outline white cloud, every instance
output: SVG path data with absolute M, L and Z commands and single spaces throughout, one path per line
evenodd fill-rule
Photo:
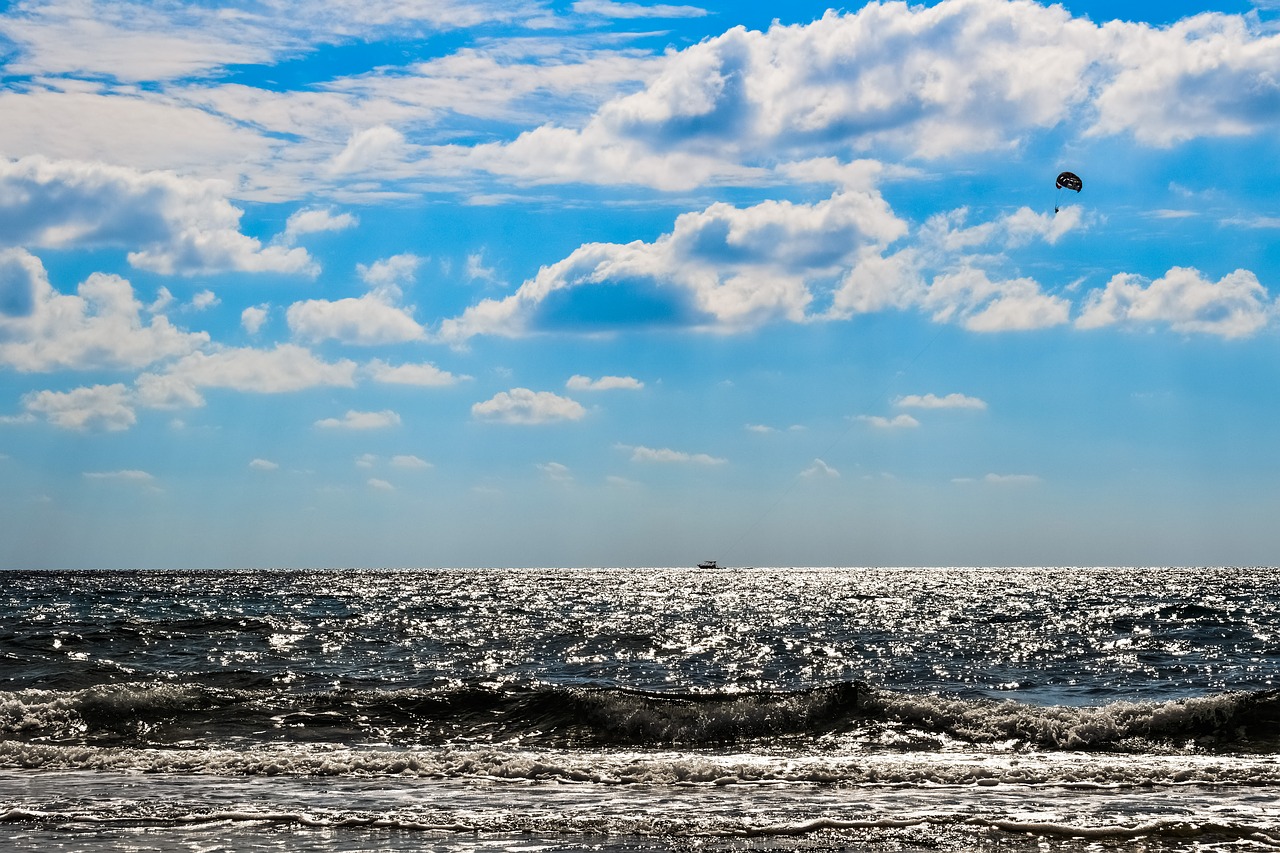
M 1112 325 L 1166 324 L 1177 331 L 1219 335 L 1225 338 L 1248 337 L 1266 326 L 1275 309 L 1275 303 L 1253 273 L 1241 268 L 1214 282 L 1194 268 L 1173 267 L 1162 277 L 1144 286 L 1145 279 L 1131 274 L 1114 275 L 1104 289 L 1092 291 L 1086 299 L 1076 323 L 1077 328 L 1088 329 Z
M 367 469 L 374 467 L 378 460 L 377 455 L 366 453 L 356 458 L 355 465 L 360 468 Z
M 154 476 L 145 471 L 134 469 L 126 469 L 122 470 L 97 472 L 83 472 L 83 478 L 94 480 L 113 480 L 127 482 L 150 483 L 155 480 Z
M 192 309 L 198 311 L 202 311 L 220 304 L 220 300 L 214 292 L 206 289 L 199 292 L 194 295 L 191 302 Z
M 923 395 L 907 395 L 899 397 L 894 401 L 895 405 L 902 408 L 941 409 L 966 409 L 985 410 L 987 406 L 986 402 L 979 398 L 971 397 L 957 393 L 952 393 L 940 397 L 934 394 L 930 393 Z
M 116 431 L 126 430 L 136 423 L 136 415 L 127 387 L 121 383 L 78 388 L 67 392 L 57 392 L 48 390 L 30 393 L 23 397 L 23 404 L 28 413 L 42 415 L 53 425 L 61 428 L 82 431 L 97 429 Z
M 388 125 L 379 125 L 352 134 L 345 147 L 333 160 L 329 169 L 335 174 L 358 173 L 371 171 L 381 164 L 400 160 L 406 155 L 406 140 L 402 133 Z
M 270 306 L 265 304 L 245 308 L 241 314 L 241 326 L 251 335 L 257 335 L 265 324 L 269 316 Z
M 573 11 L 579 14 L 601 16 L 620 19 L 649 18 L 683 18 L 702 17 L 708 14 L 707 10 L 695 6 L 658 4 L 650 5 L 628 2 L 617 2 L 613 0 L 574 0 Z
M 631 446 L 618 445 L 622 449 L 629 450 L 631 454 L 630 459 L 634 462 L 646 463 L 689 464 L 708 466 L 714 466 L 727 463 L 726 459 L 702 453 L 692 454 L 667 448 L 656 449 L 643 446 Z
M 280 466 L 276 462 L 261 458 L 255 458 L 249 462 L 248 467 L 254 470 L 263 471 L 273 471 L 278 470 Z
M 644 388 L 644 383 L 632 377 L 626 376 L 604 376 L 594 380 L 589 377 L 581 375 L 573 375 L 566 383 L 566 389 L 577 391 L 639 390 Z
M 468 152 L 472 165 L 528 181 L 576 181 L 649 184 L 666 189 L 681 189 L 716 180 L 741 180 L 751 174 L 750 166 L 839 149 L 866 150 L 874 145 L 930 158 L 1010 146 L 1025 130 L 1057 124 L 1064 112 L 1087 98 L 1104 42 L 1097 27 L 1058 8 L 991 0 L 963 0 L 926 6 L 870 3 L 851 15 L 830 12 L 808 25 L 774 26 L 764 33 L 739 27 L 668 56 L 660 73 L 643 90 L 606 103 L 582 129 L 545 126 L 523 134 L 508 145 L 478 146 Z
M 393 491 L 396 489 L 392 484 L 385 480 L 377 478 L 370 478 L 367 482 L 368 486 L 376 490 L 385 491 Z
M 1019 331 L 1047 328 L 1068 323 L 1071 302 L 1061 297 L 1044 294 L 1037 282 L 1028 278 L 994 281 L 982 269 L 967 268 L 937 276 L 931 284 L 921 303 L 931 312 L 935 322 L 959 321 L 967 330 L 979 332 Z
M 197 408 L 205 405 L 205 400 L 196 386 L 183 376 L 167 373 L 162 374 L 146 373 L 139 375 L 135 381 L 132 402 L 144 407 L 154 409 L 168 409 Z
M 496 281 L 496 271 L 492 268 L 488 268 L 483 265 L 483 253 L 477 252 L 468 254 L 465 267 L 465 276 L 470 281 L 484 281 L 491 282 Z
M 989 473 L 983 478 L 986 483 L 997 485 L 1030 485 L 1038 483 L 1042 481 L 1039 476 L 1027 474 L 1003 474 Z
M 859 415 L 856 419 L 879 429 L 891 429 L 914 428 L 919 427 L 919 421 L 907 414 L 901 414 L 892 418 L 870 415 Z
M 78 89 L 66 80 L 45 80 L 0 92 L 0 113 L 7 119 L 0 124 L 0 151 L 18 154 L 37 152 L 52 160 L 102 162 L 151 171 L 164 170 L 195 177 L 216 178 L 264 192 L 264 183 L 297 183 L 297 177 L 266 169 L 282 146 L 281 141 L 262 134 L 251 122 L 215 114 L 169 95 L 129 88 L 107 89 L 88 82 Z
M 542 472 L 547 479 L 553 482 L 559 482 L 563 483 L 572 482 L 573 478 L 571 471 L 567 466 L 557 462 L 548 462 L 536 464 L 537 469 Z
M 189 353 L 210 341 L 206 333 L 187 333 L 176 328 L 162 315 L 154 315 L 144 324 L 141 314 L 143 309 L 128 281 L 115 275 L 94 273 L 78 286 L 76 296 L 55 292 L 39 259 L 22 249 L 0 249 L 0 363 L 24 372 L 42 372 L 63 369 L 142 367 L 157 361 Z
M 585 416 L 586 410 L 576 401 L 548 392 L 535 392 L 526 388 L 515 388 L 508 391 L 499 393 L 489 400 L 474 404 L 471 409 L 473 417 L 478 419 L 511 424 L 533 425 L 564 421 L 577 421 Z
M 411 470 L 423 470 L 432 468 L 433 464 L 414 455 L 396 455 L 391 458 L 390 463 L 393 467 Z
M 395 411 L 385 410 L 374 412 L 365 412 L 353 410 L 348 410 L 343 418 L 328 418 L 315 421 L 315 426 L 324 429 L 363 430 L 386 428 L 399 425 L 401 421 L 400 417 Z
M 744 209 L 718 202 L 702 211 L 679 215 L 672 232 L 651 243 L 585 244 L 565 259 L 542 270 L 503 300 L 486 299 L 441 326 L 441 338 L 455 342 L 477 334 L 519 335 L 552 330 L 595 332 L 625 327 L 679 326 L 726 330 L 754 327 L 772 320 L 803 321 L 812 298 L 811 286 L 832 278 L 852 263 L 862 249 L 884 246 L 904 235 L 907 226 L 892 213 L 878 191 L 843 190 L 813 205 L 770 200 Z M 613 295 L 608 310 L 600 309 L 600 300 L 578 295 L 582 290 L 608 288 Z
M 356 365 L 352 362 L 325 363 L 307 351 L 290 345 L 282 345 L 272 350 L 232 349 L 192 353 L 169 365 L 165 372 L 140 374 L 130 389 L 122 383 L 79 388 L 68 392 L 43 391 L 27 394 L 23 399 L 25 414 L 12 422 L 40 415 L 56 426 L 76 430 L 101 429 L 114 431 L 128 429 L 137 422 L 136 408 L 167 409 L 205 406 L 200 388 L 217 387 L 257 393 L 281 393 L 328 385 L 352 386 Z
M 291 331 L 298 337 L 315 342 L 331 339 L 347 344 L 374 345 L 422 340 L 426 330 L 411 317 L 412 309 L 394 305 L 375 292 L 359 297 L 352 297 L 336 300 L 309 300 L 295 303 L 287 309 L 286 318 Z
M 471 380 L 470 376 L 452 374 L 429 363 L 407 364 L 394 366 L 376 359 L 366 365 L 366 370 L 375 381 L 384 383 L 408 385 L 423 387 L 448 387 L 463 381 Z
M 744 427 L 748 431 L 763 434 L 770 434 L 778 432 L 776 428 L 765 425 L 755 424 L 748 424 Z
M 819 458 L 815 458 L 812 465 L 808 468 L 801 472 L 801 476 L 807 478 L 828 478 L 835 479 L 840 477 L 839 471 L 829 465 L 823 460 Z
M 1095 100 L 1096 119 L 1089 131 L 1094 135 L 1128 133 L 1146 144 L 1165 146 L 1203 136 L 1241 136 L 1276 127 L 1275 101 L 1280 92 L 1280 82 L 1276 78 L 1280 36 L 1240 15 L 1203 14 L 1189 17 L 1163 28 L 1117 21 L 1106 24 L 1101 31 L 1111 49 L 1106 59 L 1114 70 Z
M 375 262 L 371 265 L 357 264 L 357 273 L 370 288 L 370 292 L 362 296 L 333 300 L 310 300 L 294 303 L 287 311 L 287 322 L 295 335 L 313 341 L 333 339 L 349 344 L 374 345 L 422 340 L 426 330 L 412 318 L 413 308 L 397 304 L 403 293 L 401 285 L 412 281 L 421 259 L 413 254 L 405 253 Z
M 1029 133 L 1063 123 L 1092 135 L 1130 134 L 1146 144 L 1163 145 L 1199 137 L 1273 132 L 1280 120 L 1274 107 L 1280 86 L 1275 80 L 1280 37 L 1241 15 L 1200 14 L 1166 27 L 1115 22 L 1099 26 L 1056 5 L 1000 0 L 945 0 L 934 4 L 870 3 L 851 13 L 830 11 L 812 23 L 752 31 L 739 26 L 666 57 L 660 72 L 643 89 L 607 102 L 580 128 L 546 124 L 508 143 L 436 149 L 440 168 L 472 167 L 529 182 L 645 183 L 663 189 L 685 189 L 713 181 L 753 180 L 752 168 L 841 149 L 933 158 L 1018 147 Z M 639 5 L 586 0 L 574 8 L 639 12 Z
M 41 261 L 33 255 L 21 249 L 2 249 L 0 253 L 0 319 L 29 317 L 36 311 L 38 299 L 42 296 L 47 297 L 48 286 L 47 275 Z
M 424 259 L 412 253 L 401 253 L 375 262 L 369 265 L 357 264 L 357 274 L 375 292 L 388 294 L 392 298 L 398 298 L 401 294 L 401 286 L 413 282 L 418 268 Z
M 267 394 L 284 393 L 325 386 L 354 387 L 357 364 L 348 360 L 325 363 L 305 348 L 290 344 L 281 344 L 270 350 L 247 348 L 232 348 L 193 353 L 178 360 L 162 375 L 184 383 L 193 388 L 228 388 L 240 391 Z
M 228 271 L 293 273 L 314 276 L 319 270 L 305 249 L 268 246 L 238 230 L 242 211 L 227 200 L 228 187 L 220 181 L 187 179 L 167 172 L 145 171 L 99 163 L 49 160 L 42 156 L 29 156 L 16 161 L 0 160 L 0 234 L 9 244 L 63 249 L 99 246 L 138 247 L 127 255 L 132 266 L 157 273 L 187 275 Z
M 300 237 L 310 234 L 345 230 L 356 226 L 360 220 L 352 213 L 335 214 L 332 208 L 308 208 L 294 212 L 287 221 L 285 230 L 279 240 L 286 245 L 294 245 Z

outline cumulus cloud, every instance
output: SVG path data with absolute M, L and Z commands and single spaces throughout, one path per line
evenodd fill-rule
M 872 415 L 860 415 L 855 419 L 879 429 L 893 429 L 914 428 L 919 426 L 919 421 L 907 414 L 901 414 L 891 418 Z
M 0 159 L 0 235 L 11 244 L 59 249 L 104 246 L 131 247 L 127 260 L 135 267 L 157 273 L 188 275 L 229 271 L 290 273 L 314 276 L 319 269 L 304 249 L 262 245 L 261 241 L 239 232 L 242 211 L 227 200 L 228 186 L 218 181 L 182 178 L 167 172 L 147 172 L 107 164 L 49 160 L 41 156 L 30 156 L 14 161 Z
M 815 458 L 812 465 L 808 468 L 801 472 L 800 476 L 808 479 L 821 478 L 835 479 L 840 477 L 839 471 L 828 464 L 820 458 Z
M 412 281 L 420 259 L 413 254 L 401 254 L 367 265 L 357 265 L 358 274 L 371 288 L 366 295 L 335 300 L 308 300 L 295 303 L 287 309 L 286 318 L 291 330 L 296 336 L 313 341 L 332 339 L 348 344 L 371 345 L 405 342 L 424 339 L 426 330 L 411 317 L 414 308 L 397 305 L 402 295 L 401 285 Z
M 245 308 L 241 314 L 241 326 L 251 335 L 257 335 L 265 324 L 269 316 L 270 306 L 265 304 Z
M 644 388 L 644 383 L 632 377 L 626 376 L 604 376 L 594 380 L 584 375 L 573 375 L 566 383 L 566 389 L 577 391 L 639 390 Z
M 1140 141 L 1161 147 L 1203 136 L 1239 136 L 1274 127 L 1277 119 L 1274 107 L 1280 88 L 1276 73 L 1280 36 L 1258 27 L 1245 16 L 1204 14 L 1185 18 L 1165 28 L 1115 21 L 1101 28 L 1112 50 L 1106 58 L 1112 72 L 1094 101 L 1097 116 L 1089 132 L 1094 135 L 1130 132 Z
M 321 361 L 305 349 L 282 344 L 273 350 L 229 349 L 192 353 L 172 363 L 162 372 L 139 374 L 131 388 L 122 383 L 84 387 L 65 392 L 48 390 L 30 393 L 23 397 L 24 415 L 9 422 L 41 416 L 56 427 L 79 430 L 100 429 L 114 431 L 128 429 L 137 423 L 137 408 L 172 409 L 199 407 L 206 403 L 199 389 L 213 387 L 263 394 L 284 393 L 324 385 L 353 386 L 356 365 L 349 361 L 333 363 Z
M 424 387 L 447 387 L 472 378 L 465 375 L 457 375 L 441 369 L 430 363 L 394 365 L 375 359 L 366 366 L 366 371 L 376 382 Z
M 2 249 L 0 253 L 0 318 L 25 318 L 34 313 L 41 290 L 48 287 L 47 277 L 43 265 L 38 258 L 21 249 Z
M 1131 273 L 1114 275 L 1104 288 L 1092 291 L 1086 299 L 1076 323 L 1077 328 L 1089 329 L 1113 325 L 1165 324 L 1178 331 L 1217 335 L 1226 338 L 1240 338 L 1250 336 L 1266 326 L 1275 309 L 1275 303 L 1253 273 L 1242 269 L 1233 272 L 1214 282 L 1194 268 L 1173 267 L 1162 277 L 1151 282 Z
M 78 388 L 67 392 L 58 392 L 47 390 L 24 395 L 23 404 L 28 413 L 44 416 L 50 424 L 61 428 L 82 431 L 93 429 L 116 431 L 128 429 L 136 423 L 136 416 L 127 387 L 119 383 Z
M 651 448 L 644 446 L 633 446 L 619 445 L 620 449 L 629 450 L 631 461 L 643 463 L 680 464 L 690 464 L 704 466 L 715 466 L 725 464 L 728 460 L 703 453 L 692 454 L 667 448 Z
M 986 271 L 974 267 L 936 276 L 922 300 L 922 305 L 931 312 L 935 322 L 958 322 L 970 331 L 987 332 L 1035 330 L 1065 324 L 1069 319 L 1071 304 L 1067 299 L 1044 293 L 1037 282 L 1029 278 L 992 281 Z
M 355 227 L 359 220 L 353 213 L 335 213 L 332 208 L 306 208 L 293 213 L 287 220 L 285 229 L 280 238 L 281 242 L 287 245 L 294 245 L 299 238 L 309 234 L 339 231 Z
M 526 388 L 514 388 L 509 391 L 501 392 L 490 399 L 473 405 L 471 411 L 476 419 L 510 424 L 533 425 L 564 421 L 577 421 L 585 416 L 587 410 L 574 400 L 548 392 L 535 392 Z
M 159 376 L 171 382 L 193 388 L 226 388 L 239 391 L 265 394 L 284 393 L 325 386 L 354 387 L 357 365 L 351 361 L 324 362 L 305 348 L 290 344 L 281 344 L 271 349 L 229 348 L 193 353 L 178 360 Z M 152 374 L 143 374 L 138 383 L 155 381 Z
M 142 367 L 161 360 L 186 354 L 209 342 L 207 333 L 187 333 L 173 326 L 164 315 L 154 315 L 145 323 L 142 318 L 144 307 L 137 299 L 130 282 L 118 276 L 95 272 L 80 284 L 75 295 L 60 294 L 51 286 L 41 260 L 22 249 L 0 249 L 0 363 L 24 372 L 43 372 L 66 369 Z
M 166 409 L 197 408 L 205 405 L 205 400 L 196 386 L 184 376 L 167 373 L 160 374 L 145 373 L 136 378 L 131 402 L 146 408 L 157 409 Z
M 964 409 L 985 410 L 987 406 L 986 402 L 979 398 L 971 397 L 957 393 L 952 393 L 941 397 L 930 393 L 923 395 L 907 395 L 896 398 L 894 404 L 899 407 L 904 408 L 935 409 Z
M 932 216 L 916 231 L 914 244 L 889 255 L 867 249 L 841 279 L 825 317 L 842 320 L 859 314 L 890 310 L 922 310 L 938 323 L 956 323 L 974 332 L 1002 332 L 1039 329 L 1068 323 L 1072 304 L 1065 298 L 1045 293 L 1038 282 L 1028 277 L 1005 278 L 992 270 L 1009 264 L 1003 251 L 1036 240 L 1052 243 L 1086 223 L 1079 209 L 1071 206 L 1056 216 L 1034 213 L 1025 207 L 987 222 L 968 224 L 969 210 L 961 208 Z
M 1029 132 L 1070 121 L 1090 135 L 1130 134 L 1146 144 L 1167 145 L 1196 137 L 1254 134 L 1277 128 L 1276 60 L 1280 39 L 1243 15 L 1203 14 L 1164 27 L 1115 21 L 1100 25 L 1056 5 L 1000 0 L 945 0 L 936 4 L 870 3 L 850 13 L 831 11 L 815 22 L 754 31 L 739 27 L 667 56 L 661 70 L 643 89 L 607 102 L 580 128 L 543 125 L 508 143 L 438 149 L 442 167 L 471 166 L 529 182 L 643 183 L 665 189 L 684 189 L 709 182 L 749 179 L 752 168 L 838 149 L 933 158 L 1016 147 Z M 643 7 L 606 0 L 582 0 L 575 9 L 620 12 Z
M 294 303 L 287 309 L 286 318 L 291 331 L 300 338 L 315 342 L 331 339 L 348 344 L 373 345 L 407 342 L 424 339 L 426 330 L 411 317 L 411 309 L 392 304 L 382 294 L 370 293 L 360 297 L 352 297 L 335 300 L 308 300 Z
M 678 326 L 728 330 L 753 327 L 776 318 L 802 322 L 813 296 L 810 286 L 835 276 L 868 247 L 881 247 L 904 235 L 907 226 L 895 216 L 877 191 L 848 189 L 812 205 L 770 200 L 744 209 L 721 203 L 678 217 L 672 231 L 652 243 L 586 244 L 556 264 L 544 268 L 505 300 L 486 299 L 441 326 L 441 338 L 454 342 L 477 334 L 520 335 L 540 331 L 560 330 L 596 332 L 627 327 Z
M 221 301 L 213 291 L 205 289 L 197 293 L 192 297 L 191 304 L 192 309 L 198 311 L 202 311 L 218 305 Z
M 374 262 L 368 265 L 357 263 L 357 272 L 360 278 L 376 292 L 383 292 L 395 297 L 400 295 L 402 285 L 413 282 L 417 270 L 423 261 L 421 257 L 412 253 L 401 253 Z
M 399 425 L 401 421 L 400 417 L 395 411 L 385 410 L 374 412 L 365 412 L 353 410 L 348 410 L 342 418 L 328 418 L 315 421 L 315 426 L 324 429 L 363 430 L 386 428 Z

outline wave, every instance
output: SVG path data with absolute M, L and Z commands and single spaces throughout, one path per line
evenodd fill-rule
M 810 749 L 833 743 L 862 750 L 935 751 L 966 747 L 1111 752 L 1280 752 L 1280 691 L 1234 692 L 1162 702 L 1117 702 L 1093 707 L 1032 705 L 1006 700 L 976 699 L 880 690 L 861 682 L 843 682 L 805 690 L 692 693 L 644 691 L 613 687 L 454 685 L 440 689 L 295 691 L 272 685 L 233 690 L 197 684 L 131 683 L 69 691 L 25 690 L 0 694 L 0 737 L 27 743 L 133 747 L 199 746 L 233 739 L 249 744 L 262 740 L 353 744 L 430 745 L 513 743 L 551 747 L 639 747 L 718 748 L 737 744 Z
M 770 786 L 873 786 L 878 788 L 1019 786 L 1111 791 L 1128 788 L 1212 786 L 1249 789 L 1280 786 L 1280 767 L 1271 756 L 1099 755 L 1095 753 L 897 753 L 814 755 L 688 752 L 676 750 L 614 751 L 487 746 L 482 748 L 433 748 L 341 747 L 325 744 L 256 745 L 246 748 L 215 747 L 170 749 L 58 746 L 0 740 L 0 768 L 32 770 L 249 777 L 398 778 L 424 780 L 482 780 L 492 783 L 556 783 L 561 785 L 723 787 L 742 785 L 755 789 Z
M 1044 849 L 1046 840 L 1080 839 L 1107 845 L 1145 839 L 1157 843 L 1166 838 L 1185 850 L 1185 845 L 1212 842 L 1243 849 L 1274 849 L 1280 846 L 1280 830 L 1273 821 L 1256 814 L 1222 815 L 1203 820 L 1181 815 L 1116 820 L 1080 815 L 1073 818 L 1030 820 L 954 808 L 911 814 L 888 814 L 858 810 L 848 815 L 799 815 L 753 816 L 718 813 L 654 813 L 651 809 L 614 801 L 603 815 L 598 808 L 541 809 L 420 807 L 344 809 L 249 806 L 225 808 L 192 807 L 184 804 L 114 803 L 106 810 L 83 805 L 73 813 L 50 808 L 12 807 L 0 810 L 0 825 L 35 826 L 47 830 L 73 824 L 77 830 L 122 828 L 131 833 L 143 828 L 194 829 L 206 833 L 210 827 L 242 828 L 252 834 L 267 826 L 349 831 L 372 830 L 433 834 L 482 835 L 493 842 L 504 836 L 519 836 L 525 846 L 543 839 L 564 842 L 566 836 L 610 837 L 624 843 L 608 849 L 635 849 L 625 839 L 659 838 L 682 839 L 685 846 L 708 850 L 737 849 L 753 840 L 811 836 L 822 845 L 815 848 L 787 845 L 784 849 L 848 849 L 849 841 L 891 842 L 891 849 L 901 849 L 900 842 L 916 841 L 909 849 L 955 849 L 978 850 Z
M 1129 824 L 1076 825 L 1069 822 L 1004 820 L 959 814 L 906 817 L 869 817 L 862 820 L 828 817 L 761 825 L 745 820 L 704 821 L 692 831 L 656 817 L 514 816 L 509 813 L 423 818 L 399 815 L 317 815 L 313 812 L 233 809 L 164 816 L 76 815 L 12 808 L 0 812 L 0 824 L 36 824 L 50 827 L 62 824 L 144 827 L 227 825 L 289 825 L 314 829 L 373 829 L 427 833 L 486 834 L 519 834 L 523 836 L 606 835 L 639 838 L 668 835 L 698 835 L 705 839 L 763 839 L 824 833 L 859 831 L 873 840 L 875 830 L 900 830 L 927 827 L 932 830 L 961 829 L 974 836 L 988 830 L 1047 838 L 1118 841 L 1169 838 L 1185 843 L 1199 839 L 1251 841 L 1263 848 L 1280 848 L 1280 830 L 1247 822 L 1221 821 L 1191 821 L 1180 818 L 1161 818 Z M 1001 850 L 998 840 L 991 847 Z

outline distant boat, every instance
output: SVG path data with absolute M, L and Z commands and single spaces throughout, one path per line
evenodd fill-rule
M 717 560 L 707 560 L 698 563 L 698 569 L 714 569 L 718 568 Z

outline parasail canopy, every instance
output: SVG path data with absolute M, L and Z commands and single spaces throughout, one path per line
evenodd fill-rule
M 1056 183 L 1056 187 L 1061 189 L 1064 188 L 1077 192 L 1081 191 L 1083 184 L 1082 179 L 1072 172 L 1068 171 L 1064 171 L 1057 176 Z

